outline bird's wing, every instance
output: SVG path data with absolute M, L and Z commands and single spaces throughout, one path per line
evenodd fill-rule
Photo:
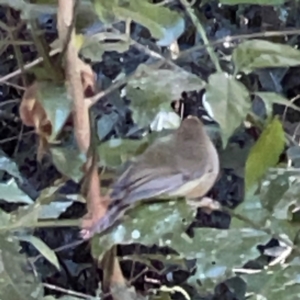
M 122 175 L 115 183 L 112 187 L 111 198 L 114 200 L 120 200 L 124 203 L 131 204 L 139 200 L 152 198 L 160 195 L 168 193 L 183 184 L 183 175 L 179 172 L 174 173 L 174 170 L 163 168 L 161 170 L 149 168 L 142 170 L 141 174 L 137 174 L 135 169 L 129 170 Z

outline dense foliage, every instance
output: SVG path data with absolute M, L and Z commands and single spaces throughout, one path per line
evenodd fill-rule
M 1 299 L 120 299 L 298 299 L 300 295 L 299 271 L 299 199 L 300 195 L 299 162 L 299 114 L 300 26 L 300 1 L 266 0 L 164 0 L 69 0 L 48 1 L 0 0 L 0 251 L 0 295 Z M 194 205 L 182 199 L 153 200 L 136 206 L 106 232 L 94 235 L 89 241 L 81 241 L 79 231 L 85 212 L 93 214 L 92 223 L 103 215 L 103 206 L 93 210 L 93 192 L 104 195 L 121 171 L 156 139 L 178 128 L 181 118 L 194 114 L 203 120 L 220 156 L 221 168 L 220 178 L 208 195 L 210 202 Z M 92 181 L 95 166 L 98 180 Z

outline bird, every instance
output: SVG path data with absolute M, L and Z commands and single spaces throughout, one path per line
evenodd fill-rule
M 188 116 L 181 123 L 178 129 L 168 135 L 158 139 L 151 144 L 145 151 L 132 162 L 129 166 L 116 180 L 113 184 L 109 195 L 110 201 L 105 216 L 99 220 L 95 226 L 91 229 L 93 233 L 99 233 L 104 231 L 123 215 L 131 207 L 139 201 L 165 196 L 169 199 L 172 197 L 184 197 L 190 200 L 199 199 L 206 195 L 215 183 L 219 175 L 220 166 L 218 153 L 213 143 L 207 133 L 204 125 L 200 119 L 194 116 Z

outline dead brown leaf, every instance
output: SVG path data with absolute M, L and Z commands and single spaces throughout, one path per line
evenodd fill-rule
M 77 62 L 81 71 L 81 78 L 85 97 L 91 97 L 95 94 L 96 88 L 95 89 L 96 83 L 96 76 L 91 67 L 91 66 L 85 63 L 79 58 L 78 57 L 78 62 Z
M 46 149 L 48 144 L 47 139 L 51 134 L 52 128 L 51 123 L 47 116 L 45 111 L 42 105 L 38 99 L 38 84 L 39 83 L 35 82 L 25 90 L 20 106 L 19 111 L 22 122 L 27 126 L 31 126 L 35 128 L 35 133 L 39 136 L 38 159 L 42 159 L 41 158 Z

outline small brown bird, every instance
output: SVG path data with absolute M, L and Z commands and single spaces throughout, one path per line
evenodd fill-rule
M 183 196 L 189 199 L 194 199 L 203 197 L 213 186 L 219 174 L 219 158 L 215 147 L 206 132 L 203 123 L 197 118 L 191 116 L 183 120 L 179 128 L 173 133 L 157 140 L 123 172 L 113 185 L 110 195 L 111 201 L 106 214 L 91 231 L 96 232 L 102 232 L 112 225 L 127 209 L 138 201 L 148 199 L 165 195 L 169 197 Z

